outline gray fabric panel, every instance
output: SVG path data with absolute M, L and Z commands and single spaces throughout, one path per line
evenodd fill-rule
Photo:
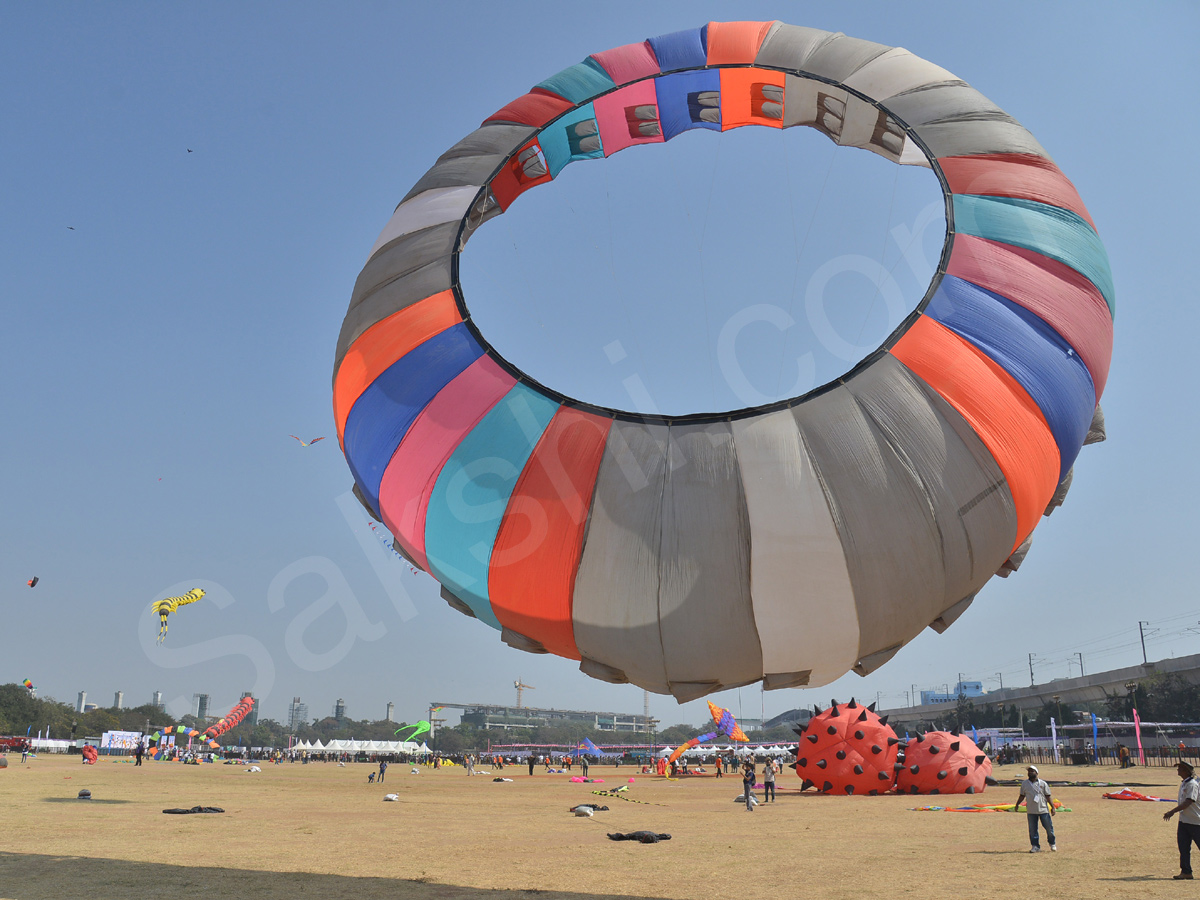
M 1006 578 L 1012 573 L 1018 571 L 1024 559 L 1030 550 L 1032 541 L 1032 535 L 1030 535 L 1014 550 L 1012 554 L 997 570 L 996 574 L 1002 577 Z
M 508 124 L 493 124 L 480 127 L 462 139 L 438 157 L 438 162 L 470 157 L 496 155 L 506 155 L 528 140 L 535 130 L 532 126 Z
M 669 471 L 663 499 L 659 610 L 663 648 L 669 685 L 678 698 L 692 691 L 677 684 L 716 682 L 727 686 L 757 681 L 763 676 L 762 656 L 750 595 L 749 521 L 732 431 L 729 423 L 676 425 L 671 427 L 672 460 L 682 460 Z
M 860 660 L 909 641 L 945 608 L 946 578 L 937 523 L 923 487 L 907 463 L 898 456 L 844 385 L 798 406 L 793 412 L 825 489 L 843 546 L 854 592 L 860 631 Z
M 778 28 L 770 31 L 761 45 L 755 60 L 756 65 L 776 67 L 795 70 L 804 69 L 808 58 L 820 47 L 837 37 L 844 36 L 839 32 L 830 32 L 817 29 L 781 23 Z
M 943 401 L 940 409 L 934 406 L 921 381 L 892 355 L 887 355 L 846 384 L 869 417 L 923 487 L 934 516 L 941 547 L 946 589 L 941 598 L 931 598 L 932 614 L 920 624 L 925 625 L 966 596 L 977 592 L 1009 553 L 1016 535 L 1016 513 L 1002 473 L 978 437 L 972 434 L 973 448 L 969 448 L 943 415 L 949 409 L 958 420 L 962 417 Z
M 369 327 L 401 309 L 451 287 L 451 256 L 460 223 L 451 222 L 399 237 L 376 253 L 360 273 L 337 343 L 334 369 L 335 373 L 350 345 Z
M 617 420 L 611 427 L 598 474 L 572 601 L 575 640 L 581 655 L 617 670 L 636 685 L 662 693 L 669 693 L 660 637 L 658 608 L 662 497 L 666 475 L 668 427 L 663 425 L 645 426 Z
M 929 148 L 934 157 L 1000 153 L 1020 153 L 1037 155 L 1050 159 L 1049 155 L 1028 130 L 1016 123 L 1002 120 L 963 121 L 931 124 L 914 128 L 915 132 Z
M 887 45 L 850 37 L 841 34 L 814 51 L 805 62 L 804 70 L 842 83 L 864 65 L 892 48 Z
M 425 191 L 436 188 L 485 184 L 504 158 L 504 154 L 489 155 L 459 158 L 437 163 L 423 175 L 413 188 L 406 194 L 401 202 L 404 202 Z
M 1054 510 L 1062 505 L 1065 499 L 1073 481 L 1073 467 L 1068 470 L 1066 476 L 1058 486 L 1055 492 L 1043 513 L 1044 516 L 1050 516 Z
M 404 197 L 403 202 L 424 191 L 435 188 L 470 185 L 482 185 L 506 156 L 517 148 L 532 135 L 535 129 L 521 125 L 498 125 L 483 126 L 461 140 L 440 156 L 434 166 L 430 168 Z
M 949 627 L 955 621 L 963 614 L 973 601 L 975 595 L 973 594 L 964 598 L 953 605 L 943 612 L 938 618 L 931 622 L 929 627 L 939 634 L 944 633 Z
M 1089 429 L 1084 441 L 1085 446 L 1091 444 L 1106 441 L 1106 429 L 1104 412 L 1098 402 Z
M 349 306 L 350 311 L 389 283 L 453 253 L 460 222 L 452 221 L 400 236 L 379 249 L 361 271 L 356 281 Z
M 889 111 L 914 127 L 935 122 L 969 118 L 999 119 L 1014 122 L 1014 119 L 976 90 L 965 84 L 948 83 L 905 93 L 891 98 L 884 104 Z
M 349 346 L 368 328 L 390 315 L 419 301 L 451 287 L 451 258 L 447 256 L 395 280 L 376 292 L 349 311 L 343 323 L 336 347 L 334 370 L 335 374 Z

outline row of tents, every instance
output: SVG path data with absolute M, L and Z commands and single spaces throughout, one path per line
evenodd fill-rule
M 291 749 L 318 753 L 348 753 L 353 754 L 362 753 L 385 754 L 426 754 L 432 752 L 425 742 L 418 743 L 414 741 L 384 741 L 332 740 L 324 744 L 319 739 L 313 743 L 305 740 L 293 745 Z

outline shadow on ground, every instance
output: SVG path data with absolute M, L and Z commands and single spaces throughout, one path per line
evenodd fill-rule
M 407 900 L 482 900 L 486 898 L 557 900 L 649 900 L 653 898 L 606 894 L 546 891 L 531 883 L 527 889 L 495 890 L 413 880 L 306 873 L 213 868 L 116 860 L 0 852 L 0 900 L 61 900 L 73 897 L 87 897 L 96 900 L 119 900 L 168 892 L 172 900 L 188 898 L 253 897 L 257 900 L 295 900 L 299 896 L 336 900 L 343 898 L 366 900 L 403 898 Z M 163 850 L 174 855 L 189 850 L 177 847 Z

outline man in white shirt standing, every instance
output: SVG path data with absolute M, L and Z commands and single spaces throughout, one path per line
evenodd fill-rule
M 1174 880 L 1193 880 L 1193 875 L 1190 862 L 1191 846 L 1193 840 L 1200 847 L 1200 787 L 1191 764 L 1181 759 L 1177 765 L 1177 772 L 1182 781 L 1179 791 L 1177 806 L 1164 814 L 1164 820 L 1168 820 L 1178 812 L 1177 839 L 1180 857 L 1180 874 L 1173 876 Z
M 1028 826 L 1031 845 L 1031 853 L 1041 852 L 1038 826 L 1039 820 L 1046 830 L 1051 852 L 1057 850 L 1055 835 L 1052 820 L 1055 812 L 1048 783 L 1040 779 L 1037 767 L 1030 765 L 1027 769 L 1027 779 L 1020 785 L 1020 792 L 1015 805 L 1018 809 L 1022 802 L 1026 803 Z

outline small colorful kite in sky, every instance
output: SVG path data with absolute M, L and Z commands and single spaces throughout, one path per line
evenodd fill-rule
M 306 447 L 325 439 L 324 436 L 315 438 L 306 443 L 296 435 L 289 435 Z
M 718 707 L 709 700 L 708 705 L 717 730 L 691 739 L 678 747 L 667 760 L 668 766 L 676 761 L 685 751 L 719 736 L 726 737 L 731 740 L 744 742 L 749 740 L 735 720 L 731 712 L 727 709 Z
M 417 736 L 431 731 L 431 723 L 425 720 L 421 720 L 414 724 L 404 726 L 394 732 L 395 736 L 399 734 L 403 731 L 413 729 L 412 733 L 407 736 L 402 740 L 406 741 L 413 740 Z
M 35 576 L 27 581 L 27 585 L 31 588 L 35 587 L 39 581 L 39 577 Z
M 27 678 L 23 680 L 22 685 L 28 690 L 31 695 L 37 690 L 35 686 L 30 679 Z
M 183 595 L 165 598 L 154 603 L 152 609 L 160 618 L 160 627 L 157 642 L 162 643 L 165 639 L 168 629 L 167 618 L 169 614 L 177 611 L 179 607 L 195 602 L 205 596 L 205 590 L 194 588 Z

